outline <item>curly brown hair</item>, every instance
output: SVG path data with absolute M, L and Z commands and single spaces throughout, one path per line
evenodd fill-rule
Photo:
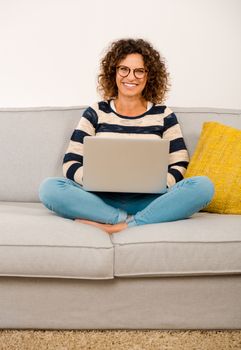
M 142 39 L 121 39 L 112 43 L 107 53 L 102 59 L 100 63 L 100 73 L 98 76 L 98 90 L 102 97 L 107 100 L 112 98 L 116 98 L 118 94 L 118 89 L 116 83 L 116 68 L 121 60 L 130 54 L 137 53 L 141 54 L 143 58 L 145 67 L 148 71 L 147 82 L 142 94 L 145 100 L 155 103 L 159 103 L 163 102 L 170 85 L 169 82 L 169 74 L 166 67 L 164 58 L 160 54 L 150 43 Z

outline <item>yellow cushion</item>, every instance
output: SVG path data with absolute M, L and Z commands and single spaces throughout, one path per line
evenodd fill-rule
M 185 177 L 189 177 L 201 175 L 206 175 L 211 179 L 215 187 L 215 194 L 209 205 L 203 209 L 204 211 L 228 214 L 241 214 L 241 130 L 236 129 L 216 122 L 205 122 L 203 127 L 197 146 L 189 164 Z

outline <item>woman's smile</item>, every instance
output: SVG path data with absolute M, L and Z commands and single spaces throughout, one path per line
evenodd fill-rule
M 131 89 L 136 87 L 138 84 L 132 83 L 123 82 L 122 84 L 126 87 L 128 88 L 132 88 Z

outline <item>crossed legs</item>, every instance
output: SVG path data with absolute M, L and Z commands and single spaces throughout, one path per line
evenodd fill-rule
M 214 192 L 214 187 L 210 180 L 204 176 L 199 176 L 185 179 L 179 182 L 162 195 L 141 195 L 137 197 L 127 197 L 126 201 L 119 201 L 118 195 L 114 207 L 105 195 L 99 195 L 95 193 L 84 191 L 82 187 L 73 181 L 65 178 L 49 178 L 43 181 L 40 187 L 39 192 L 40 199 L 47 208 L 55 212 L 60 216 L 98 227 L 109 233 L 113 233 L 118 232 L 128 227 L 161 222 L 174 221 L 187 218 L 205 207 L 212 199 Z M 129 212 L 132 216 L 128 217 Z

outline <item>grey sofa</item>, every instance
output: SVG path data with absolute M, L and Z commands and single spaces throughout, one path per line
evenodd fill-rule
M 0 157 L 1 161 L 0 182 L 0 328 L 30 329 L 241 329 L 241 215 L 224 215 L 201 212 L 186 220 L 130 228 L 117 234 L 109 235 L 98 229 L 59 217 L 45 208 L 38 200 L 38 187 L 43 179 L 50 176 L 62 176 L 62 159 L 72 133 L 85 107 L 60 108 L 0 109 Z M 183 108 L 173 108 L 181 125 L 190 155 L 192 155 L 204 121 L 218 121 L 237 128 L 241 128 L 241 111 L 235 110 Z

